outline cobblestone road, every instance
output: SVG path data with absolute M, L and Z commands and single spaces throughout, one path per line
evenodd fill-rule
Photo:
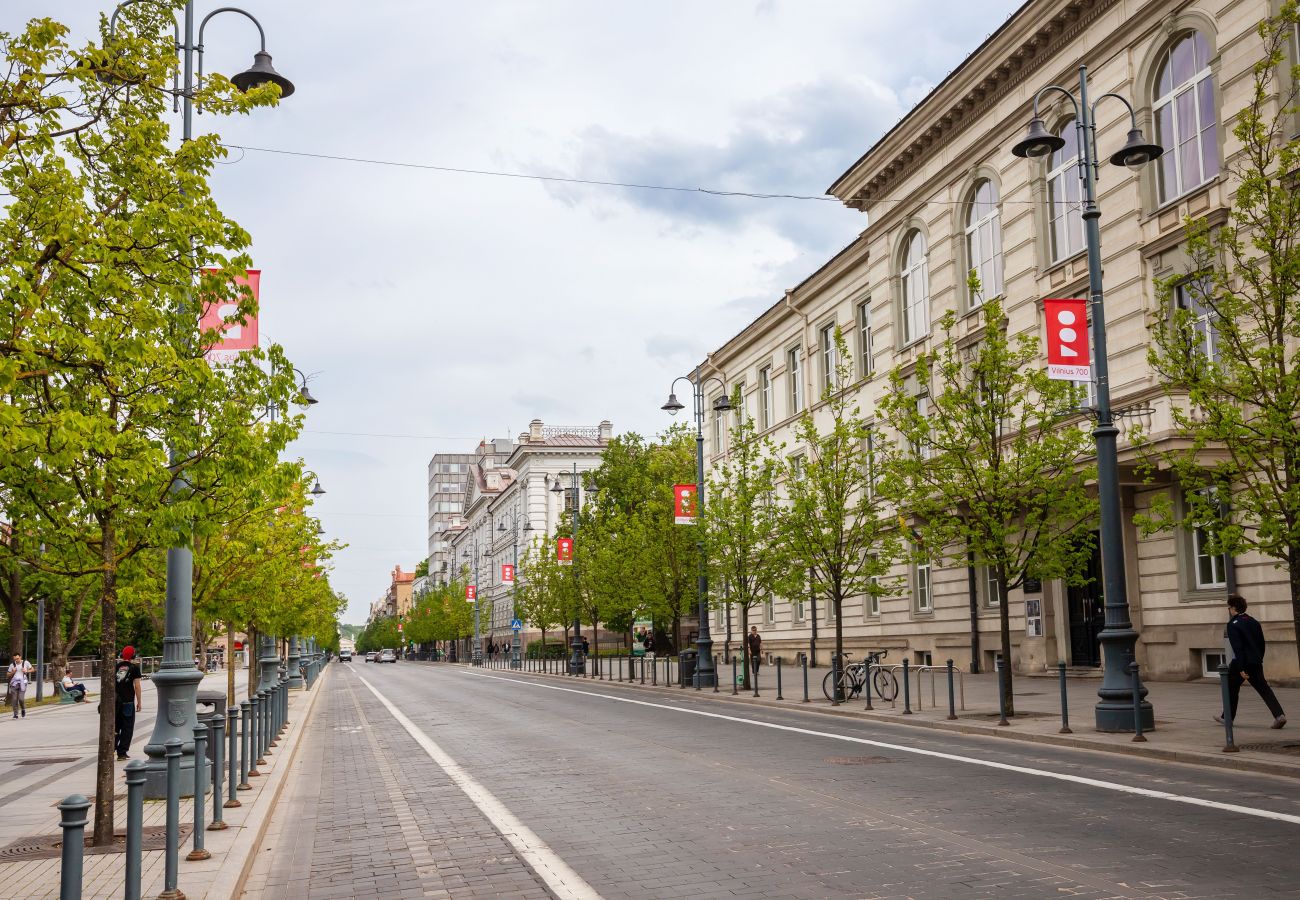
M 541 897 L 559 894 L 521 854 L 448 773 L 447 761 L 498 801 L 602 897 L 981 898 L 1229 898 L 1300 897 L 1300 862 L 1293 850 L 1300 825 L 914 753 L 915 749 L 999 762 L 1297 816 L 1300 798 L 1295 781 L 946 735 L 778 710 L 740 709 L 686 693 L 667 696 L 609 685 L 412 664 L 355 667 L 350 677 L 331 678 L 249 887 L 250 897 Z M 365 679 L 443 754 L 441 766 L 361 679 Z M 893 744 L 887 749 L 837 740 L 835 734 Z M 830 734 L 820 735 L 768 728 L 761 722 Z M 686 709 L 732 717 L 690 715 Z

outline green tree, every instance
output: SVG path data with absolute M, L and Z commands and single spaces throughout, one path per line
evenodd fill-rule
M 1008 592 L 1022 586 L 1027 577 L 1076 579 L 1092 549 L 1087 537 L 1098 506 L 1087 490 L 1088 468 L 1083 464 L 1092 448 L 1089 432 L 1074 424 L 1059 425 L 1061 412 L 1078 406 L 1083 392 L 1072 382 L 1049 379 L 1040 365 L 1038 338 L 1026 332 L 1010 338 L 1000 303 L 990 299 L 981 310 L 983 330 L 976 345 L 960 347 L 955 336 L 956 316 L 949 311 L 939 323 L 945 337 L 934 350 L 919 357 L 912 374 L 900 368 L 890 374 L 890 392 L 881 406 L 887 420 L 907 445 L 893 448 L 886 456 L 886 488 L 902 512 L 912 515 L 921 544 L 914 552 L 956 564 L 985 566 L 997 581 L 1001 654 L 1006 663 L 1004 695 L 1008 715 L 1014 715 Z M 927 397 L 928 410 L 918 403 L 918 396 Z
M 1159 281 L 1159 314 L 1151 331 L 1150 363 L 1167 391 L 1177 440 L 1158 445 L 1143 442 L 1144 456 L 1152 466 L 1171 470 L 1187 501 L 1181 517 L 1165 502 L 1141 522 L 1146 531 L 1173 525 L 1204 529 L 1209 554 L 1256 551 L 1287 570 L 1294 626 L 1300 634 L 1300 411 L 1300 197 L 1293 174 L 1300 166 L 1300 141 L 1292 136 L 1300 81 L 1300 69 L 1279 80 L 1299 18 L 1296 2 L 1286 2 L 1276 16 L 1258 25 L 1264 52 L 1254 66 L 1251 102 L 1232 120 L 1237 149 L 1224 166 L 1235 190 L 1228 221 L 1215 228 L 1203 220 L 1188 222 L 1187 250 L 1193 277 Z

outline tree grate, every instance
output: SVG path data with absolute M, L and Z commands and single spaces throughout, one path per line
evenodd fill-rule
M 0 863 L 30 859 L 56 859 L 61 857 L 62 835 L 41 835 L 19 839 L 0 850 Z M 142 846 L 143 851 L 160 851 L 165 849 L 166 825 L 153 825 L 143 827 Z M 111 846 L 95 847 L 90 845 L 91 835 L 86 836 L 85 855 L 99 855 L 125 852 L 125 832 L 116 832 Z M 192 824 L 180 825 L 179 844 L 183 845 L 192 831 Z
M 18 761 L 14 765 L 23 766 L 50 765 L 80 761 L 81 757 L 53 757 L 31 758 Z
M 1300 756 L 1300 741 L 1283 741 L 1275 742 L 1238 745 L 1241 750 L 1296 756 Z

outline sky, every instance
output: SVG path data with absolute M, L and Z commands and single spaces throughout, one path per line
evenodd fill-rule
M 268 153 L 265 149 L 424 165 L 732 191 L 818 195 L 1018 7 L 1021 0 L 890 2 L 882 0 L 581 0 L 450 2 L 443 0 L 243 0 L 264 26 L 275 67 L 297 86 L 279 107 L 232 119 L 199 116 L 195 127 L 252 150 L 233 150 L 213 179 L 222 208 L 252 234 L 255 265 L 261 269 L 261 335 L 283 345 L 318 399 L 290 455 L 302 457 L 327 492 L 314 507 L 329 537 L 349 544 L 336 558 L 331 583 L 349 598 L 345 622 L 362 623 L 398 563 L 409 572 L 426 553 L 426 465 L 434 452 L 470 452 L 481 438 L 516 437 L 536 417 L 551 425 L 592 425 L 609 418 L 616 430 L 655 434 L 671 421 L 659 408 L 672 382 L 863 231 L 866 217 L 835 202 L 725 198 L 702 193 L 572 185 Z M 13 32 L 32 16 L 51 16 L 88 40 L 111 5 L 99 0 L 6 0 L 0 7 L 0 30 Z M 251 64 L 257 31 L 239 15 L 214 17 L 204 37 L 207 69 L 234 75 Z M 200 17 L 223 4 L 199 2 Z

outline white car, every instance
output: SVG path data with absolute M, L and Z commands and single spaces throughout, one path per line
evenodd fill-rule
M 396 653 L 393 649 L 385 648 L 380 653 L 377 661 L 381 663 L 387 662 L 392 663 L 396 663 L 397 659 Z
M 353 651 L 344 649 L 339 651 L 339 658 L 340 662 L 346 662 L 350 663 L 352 661 Z
M 375 662 L 379 654 L 375 651 L 368 651 L 365 655 L 365 662 Z

